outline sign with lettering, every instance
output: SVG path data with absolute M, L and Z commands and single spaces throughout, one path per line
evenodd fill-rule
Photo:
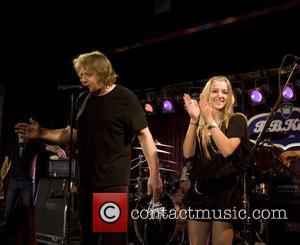
M 300 107 L 293 107 L 293 104 L 289 103 L 282 103 L 280 107 L 277 111 L 274 118 L 269 127 L 265 138 L 269 138 L 272 144 L 285 150 L 291 147 L 300 146 Z M 263 129 L 267 119 L 270 113 L 263 113 L 254 116 L 248 120 L 248 129 L 249 135 L 256 136 L 250 138 L 255 138 L 254 143 L 260 133 Z

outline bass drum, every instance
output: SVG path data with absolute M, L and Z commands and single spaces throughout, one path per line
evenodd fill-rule
M 255 164 L 257 169 L 261 176 L 266 177 L 270 177 L 273 175 L 277 175 L 281 172 L 282 164 L 281 160 L 279 159 L 280 155 L 283 151 L 283 150 L 273 145 L 265 145 L 267 144 L 263 145 L 258 146 L 258 147 L 254 153 L 256 163 Z
M 159 217 L 159 214 L 170 214 L 176 212 L 176 207 L 172 200 L 171 196 L 167 193 L 163 193 L 158 201 L 153 204 L 151 200 L 153 196 L 146 196 L 142 197 L 139 203 L 136 208 L 138 211 L 139 215 L 137 219 L 134 219 L 134 226 L 136 235 L 139 240 L 142 244 L 152 245 L 159 245 L 170 244 L 175 234 L 176 230 L 176 225 L 177 221 L 174 217 L 170 218 L 162 218 L 162 216 Z M 152 213 L 154 216 L 149 215 Z

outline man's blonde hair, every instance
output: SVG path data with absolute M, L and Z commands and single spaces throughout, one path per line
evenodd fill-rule
M 88 68 L 92 69 L 98 73 L 101 79 L 101 83 L 102 81 L 105 86 L 110 86 L 114 84 L 116 80 L 117 76 L 112 66 L 110 61 L 108 59 L 102 52 L 98 51 L 93 51 L 93 52 L 82 54 L 73 60 L 73 66 L 78 75 L 79 73 L 81 68 Z

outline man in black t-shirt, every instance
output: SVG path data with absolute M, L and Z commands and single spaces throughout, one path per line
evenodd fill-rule
M 83 229 L 82 244 L 100 244 L 127 244 L 127 237 L 125 233 L 104 233 L 100 235 L 92 232 L 92 196 L 93 192 L 104 193 L 127 193 L 129 184 L 131 143 L 136 135 L 139 139 L 149 166 L 150 173 L 148 181 L 148 194 L 153 193 L 153 198 L 157 199 L 162 189 L 162 182 L 159 175 L 157 151 L 152 136 L 148 128 L 143 110 L 135 94 L 124 87 L 115 84 L 117 76 L 110 62 L 103 53 L 97 51 L 83 54 L 74 59 L 73 64 L 82 84 L 89 91 L 80 95 L 77 104 L 77 113 L 72 132 L 74 141 L 78 143 L 78 161 L 80 170 L 79 191 L 79 200 L 81 224 Z M 39 127 L 38 123 L 31 119 L 31 124 L 22 123 L 16 124 L 16 130 L 25 137 L 46 140 L 59 144 L 64 144 L 68 143 L 71 133 L 70 125 L 63 129 L 52 130 Z

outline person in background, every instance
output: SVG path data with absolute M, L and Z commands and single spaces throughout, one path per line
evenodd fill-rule
M 8 185 L 7 192 L 5 200 L 4 219 L 6 220 L 10 218 L 15 210 L 17 201 L 20 195 L 22 198 L 22 202 L 25 207 L 31 208 L 34 206 L 35 188 L 35 180 L 36 160 L 38 153 L 45 151 L 54 153 L 60 158 L 66 158 L 66 154 L 62 148 L 58 146 L 45 144 L 41 142 L 24 138 L 18 133 L 15 138 L 14 136 L 8 143 L 6 147 L 4 160 L 3 165 L 10 166 L 8 173 Z
M 290 167 L 291 163 L 296 159 L 299 159 L 300 157 L 300 150 L 289 150 L 284 152 L 280 155 L 280 159 L 282 160 L 284 165 L 288 167 Z
M 134 93 L 121 85 L 115 84 L 117 76 L 109 60 L 102 52 L 96 51 L 82 54 L 73 60 L 74 68 L 82 84 L 88 91 L 79 95 L 75 111 L 76 119 L 73 123 L 72 134 L 73 140 L 78 144 L 79 182 L 79 208 L 81 224 L 83 232 L 82 239 L 82 244 L 90 245 L 97 244 L 127 244 L 127 234 L 115 232 L 109 233 L 92 233 L 92 201 L 93 193 L 128 193 L 130 176 L 131 143 L 136 135 L 139 139 L 150 170 L 148 181 L 148 194 L 153 194 L 153 198 L 157 200 L 162 190 L 162 182 L 159 173 L 157 151 L 142 108 L 140 103 Z M 49 141 L 55 144 L 68 144 L 71 133 L 71 127 L 53 130 L 40 127 L 38 123 L 31 119 L 30 123 L 17 123 L 16 130 L 24 137 Z
M 209 210 L 208 216 L 201 217 L 194 216 L 188 217 L 188 229 L 189 241 L 191 245 L 200 245 L 209 244 L 210 234 L 212 240 L 212 244 L 232 244 L 234 235 L 233 223 L 231 219 L 226 219 L 224 215 L 224 210 L 238 207 L 241 202 L 241 197 L 239 188 L 243 166 L 250 149 L 248 140 L 247 123 L 246 117 L 240 113 L 233 113 L 233 94 L 230 82 L 225 76 L 214 76 L 208 80 L 200 96 L 199 101 L 193 100 L 187 93 L 183 96 L 185 107 L 190 117 L 189 126 L 183 144 L 183 155 L 186 160 L 190 159 L 192 162 L 192 168 L 189 177 L 191 181 L 191 187 L 185 196 L 183 201 L 186 207 L 196 211 L 199 210 Z M 221 216 L 215 217 L 213 210 L 222 210 Z M 193 215 L 198 214 L 195 211 Z

